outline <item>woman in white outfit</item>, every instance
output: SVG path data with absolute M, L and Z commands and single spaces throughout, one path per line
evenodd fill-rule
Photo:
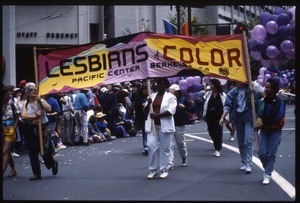
M 168 172 L 167 168 L 170 158 L 170 148 L 171 140 L 174 135 L 175 129 L 175 125 L 173 116 L 176 111 L 177 101 L 176 97 L 172 94 L 166 91 L 169 86 L 169 82 L 166 78 L 162 78 L 157 80 L 157 92 L 153 93 L 148 99 L 144 108 L 144 113 L 148 114 L 145 124 L 145 130 L 147 134 L 148 154 L 149 163 L 148 166 L 150 173 L 147 178 L 152 180 L 155 176 L 160 175 L 160 178 L 164 179 L 168 176 Z M 151 103 L 153 106 L 153 114 L 149 111 Z M 154 133 L 152 127 L 152 121 L 153 119 L 155 124 L 154 127 Z

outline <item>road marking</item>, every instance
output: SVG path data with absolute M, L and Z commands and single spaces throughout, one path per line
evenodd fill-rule
M 292 199 L 294 199 L 296 198 L 295 191 L 295 187 L 291 184 L 284 178 L 278 173 L 274 170 L 272 174 L 272 180 L 278 184 Z M 211 143 L 213 143 L 212 140 L 200 137 L 190 134 L 184 134 L 189 137 Z M 239 152 L 238 148 L 232 146 L 224 143 L 221 145 L 226 148 L 239 154 Z M 257 157 L 253 156 L 252 161 L 254 163 L 261 169 L 263 170 L 263 167 L 260 160 Z M 195 134 L 208 134 L 206 133 L 192 133 Z

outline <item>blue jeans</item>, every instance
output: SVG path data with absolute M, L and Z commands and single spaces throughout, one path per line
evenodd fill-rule
M 258 155 L 262 164 L 266 174 L 271 176 L 272 173 L 274 169 L 274 166 L 276 158 L 276 154 L 281 141 L 282 133 L 282 129 L 278 129 L 280 130 L 274 130 L 270 131 L 262 130 L 260 131 L 259 140 L 259 146 Z
M 243 165 L 251 166 L 252 164 L 253 149 L 254 131 L 253 123 L 245 116 L 245 113 L 238 113 L 237 111 L 236 127 L 236 131 L 240 155 L 242 162 Z

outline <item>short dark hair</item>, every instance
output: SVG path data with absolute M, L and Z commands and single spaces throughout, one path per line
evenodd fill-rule
M 168 79 L 166 78 L 158 78 L 157 80 L 157 84 L 161 84 L 165 86 L 167 89 L 170 85 L 170 83 Z
M 275 93 L 276 95 L 279 91 L 279 81 L 280 83 L 279 78 L 270 78 L 266 81 L 269 83 L 270 83 L 272 89 L 273 89 Z

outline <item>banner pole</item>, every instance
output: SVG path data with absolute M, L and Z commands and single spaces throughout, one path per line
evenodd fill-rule
M 247 77 L 249 85 L 249 86 L 251 85 L 252 90 L 253 90 L 251 73 L 250 64 L 248 49 L 246 38 L 246 34 L 244 30 L 242 34 L 243 36 L 243 43 L 244 51 L 246 62 L 246 67 Z M 255 109 L 254 96 L 253 91 L 252 91 L 251 90 L 250 96 L 251 101 L 252 113 L 253 125 L 257 124 L 256 123 L 256 113 Z M 257 131 L 254 131 L 254 136 L 255 140 L 256 148 L 258 151 L 259 145 Z
M 41 116 L 38 120 L 38 131 L 39 137 L 40 149 L 40 153 L 43 157 L 44 153 L 43 139 L 42 134 L 42 125 Z M 34 54 L 33 52 L 34 56 L 34 65 L 35 75 L 35 79 L 37 90 L 37 96 L 38 94 L 39 90 L 38 86 L 39 88 L 38 76 L 38 72 L 36 52 L 36 47 L 33 48 Z M 42 110 L 40 107 L 41 104 L 39 104 L 38 106 L 39 108 L 37 109 Z
M 150 79 L 147 79 L 147 83 L 148 93 L 149 98 L 151 98 L 151 90 Z M 153 133 L 154 137 L 156 135 L 155 128 L 155 124 L 153 118 L 151 122 L 152 126 Z M 151 103 L 150 106 L 150 113 L 153 113 L 153 103 Z

